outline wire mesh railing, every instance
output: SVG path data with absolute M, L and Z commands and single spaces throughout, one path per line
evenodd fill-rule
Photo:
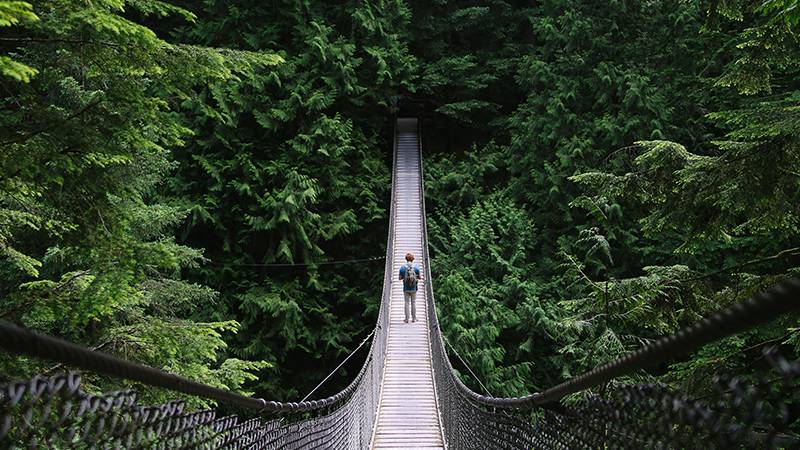
M 190 411 L 182 399 L 155 406 L 137 405 L 137 392 L 129 390 L 100 395 L 87 394 L 81 390 L 81 376 L 77 373 L 63 374 L 48 378 L 37 377 L 0 386 L 0 449 L 28 449 L 47 448 L 70 449 L 100 448 L 149 449 L 361 449 L 369 447 L 379 397 L 385 353 L 387 313 L 382 308 L 367 359 L 354 381 L 344 390 L 329 398 L 294 403 L 268 402 L 208 386 L 110 356 L 0 323 L 0 347 L 7 351 L 56 360 L 70 366 L 127 379 L 252 410 L 255 417 L 245 421 L 236 416 L 217 417 L 217 410 Z M 391 294 L 386 283 L 384 295 Z
M 660 385 L 632 385 L 617 387 L 606 399 L 585 393 L 582 401 L 568 405 L 557 402 L 563 397 L 607 382 L 612 379 L 690 351 L 710 342 L 767 321 L 800 307 L 800 280 L 795 279 L 736 307 L 713 316 L 636 352 L 544 392 L 521 398 L 491 398 L 472 391 L 460 380 L 450 364 L 437 323 L 430 328 L 438 400 L 448 449 L 547 449 L 670 448 L 675 449 L 800 448 L 800 407 L 800 362 L 790 363 L 777 352 L 769 350 L 764 354 L 772 370 L 756 380 L 721 378 L 715 382 L 715 396 L 699 401 L 675 387 Z M 432 300 L 432 290 L 426 293 Z
M 437 398 L 446 445 L 449 450 L 534 449 L 673 449 L 800 448 L 800 424 L 800 389 L 800 361 L 791 364 L 778 354 L 767 349 L 766 356 L 773 370 L 756 382 L 723 378 L 715 382 L 717 397 L 702 402 L 687 395 L 678 388 L 660 385 L 632 385 L 619 387 L 605 399 L 587 393 L 581 402 L 568 406 L 557 402 L 562 398 L 692 351 L 708 343 L 770 321 L 790 311 L 800 310 L 800 277 L 734 307 L 716 314 L 640 350 L 545 391 L 521 398 L 494 398 L 474 392 L 462 382 L 450 362 L 438 320 L 428 252 L 426 217 L 423 213 L 423 269 L 428 282 L 425 287 L 429 313 L 429 329 Z M 420 153 L 424 149 L 420 133 Z M 421 206 L 425 210 L 424 195 Z

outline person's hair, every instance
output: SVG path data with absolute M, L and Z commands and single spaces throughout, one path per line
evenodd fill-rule
M 406 254 L 405 259 L 408 261 L 413 261 L 414 259 L 414 254 L 410 252 Z

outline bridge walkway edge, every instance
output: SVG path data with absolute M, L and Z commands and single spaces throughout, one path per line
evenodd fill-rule
M 416 298 L 417 322 L 404 323 L 404 307 L 403 286 L 397 275 L 408 251 L 421 256 L 425 243 L 423 232 L 422 192 L 419 136 L 416 119 L 400 118 L 397 124 L 395 167 L 395 201 L 391 208 L 395 218 L 393 263 L 392 286 L 389 320 L 387 356 L 376 423 L 371 448 L 375 450 L 390 449 L 441 450 L 445 449 L 435 391 L 428 328 L 428 314 L 424 288 L 427 280 L 421 280 Z M 421 266 L 421 261 L 415 260 L 416 265 Z

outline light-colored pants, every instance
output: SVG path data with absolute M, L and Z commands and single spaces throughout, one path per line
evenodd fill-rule
M 409 320 L 409 308 L 411 311 L 411 317 L 413 321 L 417 321 L 416 312 L 416 307 L 415 302 L 417 290 L 409 290 L 404 292 L 405 306 L 405 321 L 408 322 Z

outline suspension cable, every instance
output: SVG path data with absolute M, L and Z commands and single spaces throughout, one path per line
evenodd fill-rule
M 258 263 L 226 263 L 208 262 L 212 265 L 244 267 L 305 267 L 309 266 L 332 265 L 366 262 L 368 262 L 387 258 L 384 256 L 371 258 L 339 261 L 320 262 L 310 263 L 266 263 L 262 264 Z
M 542 392 L 525 397 L 512 399 L 502 398 L 487 398 L 473 392 L 469 395 L 476 401 L 485 405 L 517 408 L 534 406 L 552 402 L 579 391 L 591 388 L 616 378 L 673 358 L 697 349 L 709 343 L 773 320 L 783 314 L 800 309 L 800 278 L 795 278 L 738 305 L 713 315 L 681 330 L 674 334 L 666 336 L 635 352 L 612 361 L 580 376 Z
M 0 321 L 0 348 L 12 353 L 21 354 L 58 361 L 64 364 L 103 374 L 115 376 L 183 393 L 266 412 L 275 412 L 281 408 L 274 402 L 267 403 L 264 399 L 250 397 L 183 378 L 173 374 L 164 373 L 150 367 L 138 364 L 100 352 L 90 350 L 71 343 L 46 336 Z
M 491 397 L 493 396 L 490 392 L 473 371 L 470 366 L 466 363 L 459 353 L 456 350 L 443 333 L 441 335 L 444 341 L 450 348 L 462 363 L 472 375 L 474 379 L 478 382 L 486 393 Z
M 197 382 L 100 352 L 87 349 L 71 343 L 43 335 L 0 321 L 0 349 L 16 354 L 24 354 L 30 356 L 59 362 L 66 365 L 142 383 L 212 400 L 256 410 L 263 413 L 296 413 L 321 409 L 339 402 L 349 397 L 354 389 L 354 384 L 333 396 L 321 400 L 308 402 L 304 401 L 291 403 L 272 401 L 247 396 Z M 342 365 L 376 333 L 381 326 L 377 326 L 337 369 Z M 355 379 L 357 380 L 364 374 L 363 370 Z M 308 395 L 315 391 L 324 381 Z
M 306 400 L 335 373 L 369 340 L 375 333 L 379 327 L 375 327 L 370 334 L 366 337 L 364 339 L 359 346 L 355 349 L 326 377 L 310 392 L 300 401 L 303 402 Z

